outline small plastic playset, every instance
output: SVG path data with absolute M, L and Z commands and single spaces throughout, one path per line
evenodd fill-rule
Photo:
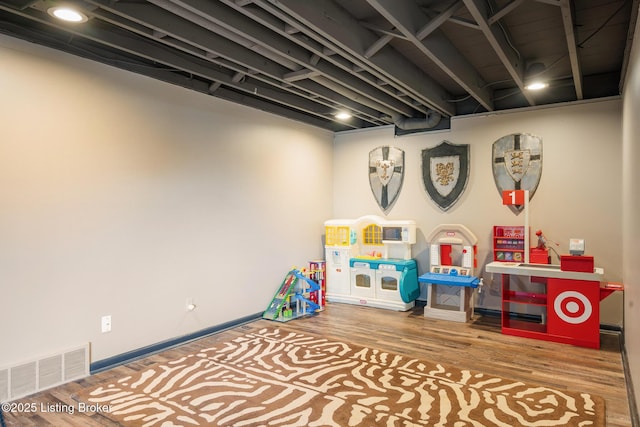
M 264 319 L 285 322 L 305 316 L 311 315 L 323 310 L 325 306 L 324 261 L 310 261 L 310 271 L 293 269 L 287 273 L 276 294 L 262 316 Z
M 328 301 L 363 305 L 401 311 L 411 310 L 420 292 L 417 276 L 417 265 L 415 260 L 411 258 L 411 249 L 416 240 L 416 226 L 413 220 L 389 220 L 373 215 L 367 215 L 354 220 L 344 219 L 333 219 L 325 222 L 326 240 L 325 244 L 327 287 L 327 297 Z
M 427 236 L 427 240 L 430 244 L 430 271 L 420 276 L 419 281 L 427 285 L 427 304 L 424 311 L 424 317 L 461 322 L 468 322 L 473 314 L 473 297 L 475 289 L 481 285 L 481 280 L 473 274 L 477 264 L 477 238 L 468 228 L 460 224 L 442 224 L 437 227 Z

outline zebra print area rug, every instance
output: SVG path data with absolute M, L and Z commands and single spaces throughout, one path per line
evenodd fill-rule
M 264 329 L 165 364 L 158 364 L 136 374 L 88 391 L 77 399 L 109 410 L 103 415 L 125 426 L 336 426 L 571 426 L 605 426 L 604 399 L 592 395 L 531 385 L 427 361 L 414 359 L 384 351 L 278 329 Z

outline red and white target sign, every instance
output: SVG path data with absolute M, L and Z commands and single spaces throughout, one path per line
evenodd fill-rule
M 599 348 L 599 319 L 600 283 L 596 281 L 587 281 L 549 278 L 548 283 L 548 327 L 547 332 L 552 336 L 561 337 L 561 341 L 594 348 Z
M 554 301 L 554 311 L 559 318 L 570 324 L 580 324 L 585 322 L 591 317 L 593 310 L 592 305 L 588 298 L 580 292 L 574 291 L 565 291 L 557 295 Z

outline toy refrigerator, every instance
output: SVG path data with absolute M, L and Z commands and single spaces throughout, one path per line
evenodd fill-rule
M 350 260 L 356 251 L 356 235 L 349 223 L 354 221 L 330 220 L 325 222 L 325 249 L 326 271 L 327 294 L 349 294 L 350 290 Z

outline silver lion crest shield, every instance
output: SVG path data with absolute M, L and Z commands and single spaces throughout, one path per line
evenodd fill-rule
M 438 206 L 441 210 L 446 211 L 454 205 L 463 193 L 468 182 L 470 162 L 470 149 L 469 145 L 462 145 L 452 144 L 447 141 L 444 141 L 436 147 L 422 150 L 422 173 L 424 186 L 426 191 L 429 196 Z
M 494 180 L 500 194 L 506 190 L 529 190 L 529 199 L 533 198 L 542 174 L 542 139 L 536 136 L 525 134 L 512 134 L 502 137 L 493 143 L 492 152 L 492 159 Z M 524 205 L 510 205 L 509 208 L 518 215 L 523 209 Z
M 404 175 L 404 150 L 395 147 L 383 146 L 370 151 L 369 156 L 369 179 L 372 192 L 378 204 L 385 213 L 392 207 L 398 196 L 402 186 Z

